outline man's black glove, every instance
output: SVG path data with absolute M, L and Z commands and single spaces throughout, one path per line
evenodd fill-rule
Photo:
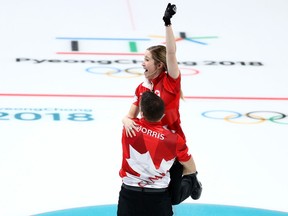
M 171 25 L 171 20 L 170 20 L 174 14 L 175 14 L 177 9 L 176 7 L 177 6 L 173 4 L 172 6 L 170 2 L 169 4 L 168 4 L 163 17 L 163 20 L 165 24 L 165 26 L 167 26 Z
M 191 179 L 193 184 L 192 189 L 191 195 L 192 199 L 196 200 L 200 198 L 202 191 L 202 185 L 200 181 L 198 181 L 197 176 L 198 172 L 197 172 L 193 174 L 191 174 L 189 175 Z

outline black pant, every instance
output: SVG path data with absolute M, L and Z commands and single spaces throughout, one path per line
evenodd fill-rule
M 172 216 L 173 214 L 171 201 L 170 194 L 168 190 L 164 192 L 142 192 L 134 191 L 121 187 L 121 190 L 119 194 L 119 197 L 117 213 L 118 216 Z
M 176 159 L 170 170 L 170 175 L 171 181 L 170 179 L 169 189 L 171 196 L 171 201 L 172 205 L 176 205 L 179 204 L 189 197 L 191 194 L 193 185 L 190 179 L 182 176 L 183 174 L 183 167 L 181 163 L 178 161 Z

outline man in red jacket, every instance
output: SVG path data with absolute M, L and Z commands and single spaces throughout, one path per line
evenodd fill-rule
M 168 189 L 170 179 L 170 175 L 169 171 L 175 160 L 179 161 L 183 166 L 183 177 L 186 183 L 191 185 L 189 193 L 192 194 L 194 189 L 199 183 L 196 176 L 196 167 L 194 161 L 184 140 L 180 135 L 169 130 L 161 124 L 161 119 L 164 115 L 165 107 L 163 100 L 151 91 L 147 91 L 142 94 L 140 105 L 140 109 L 141 119 L 133 119 L 137 125 L 136 135 L 132 137 L 126 136 L 126 131 L 125 127 L 123 128 L 122 139 L 122 149 L 123 153 L 122 166 L 119 173 L 123 182 L 119 196 L 117 215 L 134 216 L 166 215 L 168 216 L 173 215 L 171 199 L 171 195 Z

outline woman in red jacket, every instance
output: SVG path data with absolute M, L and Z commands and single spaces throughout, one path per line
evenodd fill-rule
M 127 136 L 135 136 L 135 132 L 137 128 L 137 124 L 132 119 L 137 117 L 139 113 L 139 105 L 142 93 L 146 91 L 152 91 L 163 99 L 165 106 L 165 114 L 161 121 L 164 126 L 181 136 L 186 141 L 185 136 L 182 130 L 181 125 L 179 109 L 179 103 L 182 95 L 181 86 L 181 76 L 176 56 L 176 44 L 170 18 L 176 13 L 176 6 L 169 3 L 165 11 L 163 19 L 165 24 L 166 46 L 160 45 L 149 47 L 146 51 L 142 65 L 145 71 L 144 73 L 146 80 L 137 87 L 135 91 L 134 102 L 133 102 L 127 115 L 122 120 Z M 182 177 L 183 171 L 183 166 L 177 161 L 172 167 L 170 171 L 171 179 L 170 185 L 169 185 L 172 197 L 172 204 L 178 204 L 194 193 L 192 197 L 193 199 L 197 199 L 201 196 L 202 188 L 196 177 L 197 172 L 190 175 L 186 175 Z

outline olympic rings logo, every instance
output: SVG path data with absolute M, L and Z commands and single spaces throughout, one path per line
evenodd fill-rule
M 111 77 L 120 78 L 133 78 L 138 77 L 144 75 L 144 69 L 141 67 L 133 67 L 122 69 L 114 67 L 100 66 L 94 66 L 86 69 L 86 73 L 87 72 L 98 75 L 106 75 Z M 185 68 L 187 67 L 183 68 L 179 68 L 182 76 L 190 76 L 199 74 L 199 71 L 195 69 L 191 68 Z
M 244 114 L 239 112 L 228 110 L 210 110 L 202 113 L 202 116 L 208 118 L 218 120 L 224 120 L 231 123 L 242 124 L 257 124 L 269 121 L 273 123 L 288 125 L 287 114 L 275 111 L 254 111 L 248 112 Z

